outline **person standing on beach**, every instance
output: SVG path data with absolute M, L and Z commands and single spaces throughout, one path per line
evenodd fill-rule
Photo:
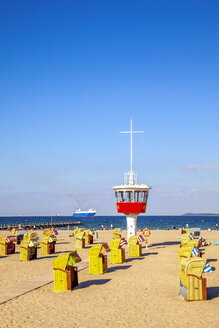
M 218 223 L 216 223 L 216 230 L 218 230 Z

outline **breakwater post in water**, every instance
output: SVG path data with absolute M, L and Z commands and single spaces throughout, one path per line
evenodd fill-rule
M 22 229 L 26 230 L 31 229 L 35 229 L 48 228 L 55 227 L 59 228 L 66 227 L 83 225 L 83 222 L 78 221 L 75 221 L 71 222 L 53 222 L 52 224 L 50 223 L 32 223 L 24 224 L 22 225 Z M 0 230 L 10 230 L 13 228 L 17 228 L 21 226 L 19 224 L 19 226 L 15 224 L 13 225 L 2 225 L 0 226 Z

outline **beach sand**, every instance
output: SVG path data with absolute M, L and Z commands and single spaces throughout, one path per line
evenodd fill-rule
M 34 328 L 97 327 L 196 327 L 219 327 L 219 246 L 213 246 L 203 247 L 203 258 L 207 259 L 214 271 L 203 276 L 207 278 L 208 300 L 199 302 L 186 302 L 179 294 L 179 260 L 178 256 L 180 231 L 152 231 L 149 241 L 151 246 L 147 250 L 143 246 L 143 256 L 138 259 L 127 258 L 126 263 L 115 265 L 109 264 L 108 271 L 102 275 L 88 275 L 88 267 L 78 273 L 79 285 L 70 292 L 53 293 L 53 283 L 34 290 L 0 305 L 0 327 L 21 328 L 30 327 Z M 38 248 L 38 259 L 28 262 L 19 262 L 19 246 L 15 254 L 0 258 L 0 288 L 11 286 L 17 282 L 27 280 L 52 270 L 52 262 L 56 256 L 75 249 L 75 242 L 73 237 L 68 237 L 73 231 L 59 231 L 56 254 L 42 257 Z M 219 240 L 219 231 L 202 231 L 203 237 L 210 241 Z M 99 237 L 97 242 L 110 242 L 112 238 L 112 231 L 99 231 Z M 82 259 L 88 258 L 88 246 L 78 252 Z M 7 234 L 7 232 L 0 232 L 0 237 Z M 43 233 L 39 230 L 40 239 Z M 122 236 L 126 236 L 125 230 Z

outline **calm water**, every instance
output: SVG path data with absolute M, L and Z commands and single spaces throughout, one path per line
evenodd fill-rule
M 140 229 L 146 228 L 153 229 L 171 229 L 174 225 L 177 229 L 188 224 L 189 227 L 199 227 L 204 230 L 209 228 L 215 231 L 216 227 L 216 223 L 219 223 L 219 216 L 143 216 L 139 215 L 137 222 L 137 228 Z M 123 216 L 95 216 L 92 218 L 77 218 L 70 216 L 66 216 L 52 217 L 53 222 L 58 222 L 79 221 L 83 222 L 85 228 L 91 228 L 100 229 L 102 224 L 106 227 L 110 228 L 110 224 L 114 224 L 115 228 L 119 227 L 126 230 L 126 218 L 123 214 Z M 51 222 L 51 216 L 29 217 L 0 217 L 0 225 L 16 224 L 20 224 L 49 223 Z

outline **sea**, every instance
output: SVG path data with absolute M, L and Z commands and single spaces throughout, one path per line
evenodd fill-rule
M 100 230 L 102 225 L 106 228 L 110 229 L 112 224 L 116 228 L 126 229 L 126 218 L 123 214 L 123 216 L 102 216 L 86 217 L 58 216 L 50 217 L 52 216 L 28 216 L 4 217 L 0 217 L 0 226 L 17 225 L 19 224 L 24 225 L 33 225 L 38 223 L 43 224 L 49 223 L 50 225 L 52 219 L 53 223 L 57 222 L 57 223 L 78 221 L 83 223 L 83 227 L 86 228 Z M 139 215 L 137 221 L 137 229 L 142 229 L 147 228 L 153 230 L 170 230 L 174 228 L 178 229 L 182 227 L 199 227 L 203 230 L 211 229 L 212 230 L 216 230 L 216 224 L 219 224 L 219 216 L 191 216 L 187 215 L 175 216 L 147 216 Z M 65 226 L 59 229 L 67 229 Z M 74 229 L 73 225 L 70 229 Z

